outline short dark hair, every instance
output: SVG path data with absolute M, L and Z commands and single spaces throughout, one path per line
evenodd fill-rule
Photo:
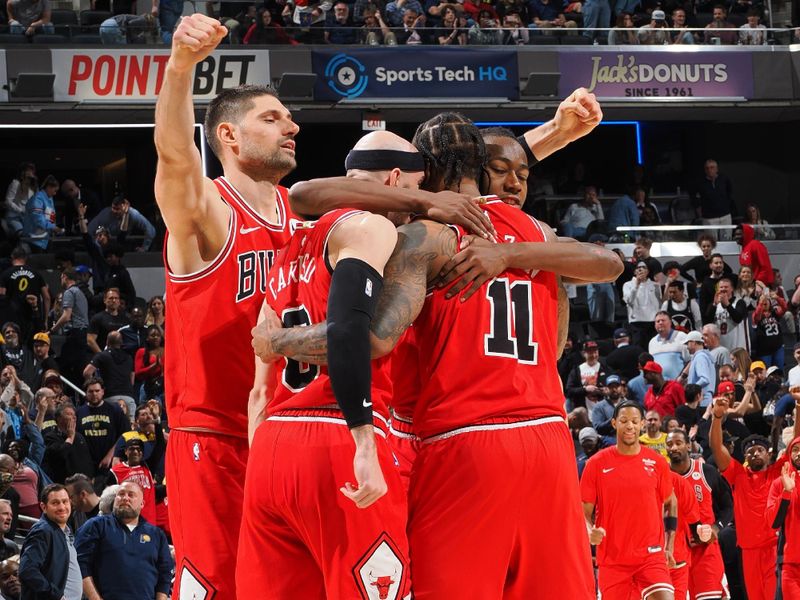
M 146 410 L 150 408 L 146 403 L 144 403 L 136 407 L 134 414 L 134 418 L 136 419 L 143 410 Z
M 639 355 L 637 360 L 639 365 L 639 366 L 643 367 L 646 363 L 654 360 L 654 358 L 652 354 L 645 352 L 644 352 Z
M 266 95 L 278 97 L 276 90 L 269 85 L 241 85 L 236 87 L 223 90 L 210 102 L 207 108 L 204 121 L 204 131 L 208 144 L 216 156 L 220 159 L 221 147 L 216 135 L 217 126 L 223 122 L 238 122 L 247 111 L 251 110 L 254 106 L 253 100 L 258 97 Z
M 54 415 L 55 419 L 60 418 L 64 411 L 68 409 L 73 409 L 71 410 L 76 411 L 76 407 L 70 402 L 65 402 L 55 407 Z
M 644 410 L 640 404 L 634 401 L 630 400 L 625 400 L 620 402 L 615 406 L 613 414 L 613 418 L 616 419 L 621 411 L 626 408 L 634 408 L 638 410 L 643 419 L 645 415 Z
M 715 258 L 719 258 L 723 260 L 724 263 L 724 257 L 719 253 L 714 253 L 709 257 L 709 261 L 714 259 Z
M 67 491 L 65 486 L 61 484 L 57 483 L 53 483 L 44 487 L 41 492 L 40 497 L 40 502 L 47 504 L 48 501 L 51 494 L 61 491 Z
M 655 316 L 664 315 L 668 318 L 671 319 L 671 316 L 667 311 L 663 310 L 658 310 Z
M 73 486 L 73 490 L 74 494 L 79 494 L 85 492 L 90 494 L 95 492 L 94 488 L 88 476 L 82 473 L 76 473 L 71 475 L 65 479 L 65 486 Z
M 735 286 L 732 278 L 728 276 L 723 276 L 718 279 L 717 284 L 718 286 L 720 282 L 726 281 L 732 285 L 730 286 Z
M 643 247 L 649 249 L 652 247 L 653 241 L 649 238 L 643 236 L 635 239 L 635 246 Z
M 676 280 L 669 283 L 668 287 L 671 288 L 677 288 L 683 290 L 684 286 L 683 282 Z
M 668 435 L 672 435 L 678 433 L 682 435 L 684 439 L 685 443 L 689 443 L 690 439 L 688 434 L 685 430 L 681 429 L 676 429 L 669 432 L 668 431 Z M 675 417 L 669 417 L 664 421 L 666 422 L 670 419 L 675 419 Z
M 99 377 L 92 377 L 85 381 L 83 387 L 85 392 L 91 386 L 97 384 L 101 386 L 104 390 L 104 385 L 103 380 Z
M 22 259 L 27 258 L 28 254 L 27 250 L 22 246 L 17 246 L 12 250 L 11 255 L 11 259 Z
M 699 395 L 697 394 L 702 394 L 702 389 L 699 385 L 693 384 L 686 384 L 684 391 L 685 397 L 687 402 L 692 402 Z
M 114 196 L 111 202 L 111 204 L 117 206 L 125 202 L 126 198 L 125 194 L 123 193 L 118 193 L 118 194 Z

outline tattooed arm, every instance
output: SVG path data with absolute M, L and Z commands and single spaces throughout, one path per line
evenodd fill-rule
M 456 235 L 449 227 L 430 221 L 420 220 L 398 228 L 398 243 L 384 270 L 384 286 L 371 327 L 372 358 L 377 358 L 390 353 L 403 333 L 419 313 L 424 302 L 428 284 L 441 267 L 456 252 Z M 262 361 L 271 362 L 283 356 L 302 362 L 314 364 L 325 364 L 327 351 L 327 329 L 324 323 L 308 327 L 283 328 L 276 314 L 269 310 L 266 318 L 253 330 L 253 348 Z

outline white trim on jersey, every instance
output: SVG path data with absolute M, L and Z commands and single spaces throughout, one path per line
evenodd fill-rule
M 315 422 L 333 424 L 347 426 L 347 422 L 342 418 L 305 415 L 292 416 L 278 415 L 267 417 L 266 421 L 293 422 Z M 385 438 L 386 438 L 386 433 L 380 428 L 374 425 L 373 426 L 375 433 Z M 386 421 L 379 415 L 373 413 L 373 416 L 383 421 Z
M 227 180 L 225 176 L 222 176 L 217 179 L 231 196 L 231 198 L 239 204 L 242 209 L 258 222 L 269 229 L 276 231 L 282 231 L 285 229 L 287 220 L 287 207 L 283 204 L 289 200 L 284 198 L 279 187 L 275 185 L 276 199 L 276 203 L 278 211 L 278 222 L 274 223 L 263 217 L 253 208 L 236 188 Z
M 173 273 L 169 265 L 169 259 L 166 242 L 164 248 L 167 276 L 174 284 L 192 283 L 204 278 L 214 272 L 223 264 L 233 249 L 236 229 L 238 221 L 236 210 L 225 202 L 231 213 L 228 230 L 224 244 L 222 248 L 215 258 L 206 266 L 196 271 L 186 274 L 177 275 Z
M 560 423 L 566 424 L 565 418 L 559 416 L 551 416 L 528 420 L 506 423 L 490 423 L 479 425 L 468 426 L 456 429 L 440 434 L 423 439 L 423 443 L 431 443 L 467 433 L 481 431 L 504 430 L 543 425 L 544 424 L 561 422 Z
M 671 584 L 665 583 L 656 583 L 642 590 L 641 595 L 642 600 L 646 600 L 647 597 L 658 592 L 662 591 L 666 591 L 674 593 L 674 588 Z

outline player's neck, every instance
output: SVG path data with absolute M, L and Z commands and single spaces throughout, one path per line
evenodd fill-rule
M 460 181 L 452 185 L 448 190 L 476 197 L 480 196 L 482 195 L 476 180 L 469 178 L 462 178 Z
M 691 467 L 691 459 L 687 457 L 685 460 L 678 463 L 671 462 L 671 469 L 675 472 L 680 475 L 684 475 L 690 471 Z
M 251 175 L 236 169 L 225 169 L 226 177 L 247 202 L 257 213 L 268 221 L 273 222 L 277 220 L 277 182 L 271 178 L 260 177 L 255 180 Z
M 629 456 L 634 456 L 640 453 L 641 446 L 638 442 L 631 445 L 617 443 L 616 448 L 619 454 Z

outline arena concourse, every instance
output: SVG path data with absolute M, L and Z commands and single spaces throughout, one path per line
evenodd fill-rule
M 178 385 L 164 350 L 180 353 L 187 325 L 170 323 L 165 267 L 167 227 L 176 217 L 159 209 L 154 184 L 161 155 L 153 142 L 154 107 L 169 76 L 170 44 L 182 17 L 199 11 L 221 22 L 219 45 L 190 72 L 193 136 L 202 176 L 222 177 L 224 167 L 202 129 L 207 104 L 221 91 L 243 85 L 271 85 L 296 124 L 296 168 L 280 180 L 281 187 L 345 174 L 345 156 L 365 133 L 386 130 L 411 141 L 418 126 L 439 113 L 455 111 L 513 144 L 526 144 L 524 133 L 552 126 L 561 102 L 579 89 L 602 109 L 602 121 L 551 149 L 526 148 L 524 165 L 488 155 L 480 195 L 493 194 L 583 247 L 616 253 L 622 273 L 613 281 L 559 283 L 568 302 L 562 354 L 546 368 L 557 372 L 564 392 L 557 399 L 572 438 L 569 460 L 583 503 L 587 533 L 571 531 L 569 543 L 591 549 L 597 593 L 615 576 L 634 586 L 630 596 L 610 590 L 603 598 L 800 600 L 800 494 L 793 483 L 800 464 L 797 405 L 800 400 L 800 173 L 793 158 L 800 132 L 800 19 L 798 3 L 779 0 L 690 1 L 664 0 L 485 0 L 230 1 L 194 3 L 160 0 L 10 0 L 0 12 L 0 185 L 6 185 L 0 227 L 0 600 L 232 598 L 179 552 L 176 569 L 169 492 L 181 485 L 166 476 L 171 432 L 191 463 L 215 456 L 203 441 L 187 445 L 185 419 L 170 429 L 169 387 L 203 380 L 224 396 L 236 374 L 206 366 L 201 378 L 189 364 Z M 623 487 L 611 494 L 605 486 L 626 447 L 658 455 L 655 468 L 643 459 L 648 478 L 660 472 L 673 488 L 654 508 L 662 540 L 643 558 L 619 531 L 647 521 L 648 504 Z M 239 259 L 238 303 L 265 290 L 278 245 Z M 371 564 L 352 567 L 364 600 L 404 598 L 396 569 L 375 577 Z M 238 531 L 240 506 L 225 505 L 225 490 L 216 490 L 221 503 L 193 523 L 199 531 L 212 519 L 221 530 Z M 236 347 L 250 360 L 252 339 L 226 335 L 224 327 L 202 343 L 212 355 Z M 654 560 L 668 566 L 671 582 L 640 586 L 633 566 Z M 546 592 L 499 593 L 474 600 L 563 598 Z M 386 430 L 420 442 L 410 421 L 394 418 Z M 491 285 L 504 280 L 493 275 L 476 294 L 492 300 Z M 219 178 L 220 195 L 228 201 L 239 192 Z M 299 217 L 290 219 L 292 232 L 312 228 Z M 301 374 L 319 375 L 319 368 L 300 360 Z M 136 551 L 122 550 L 119 541 L 134 536 Z M 496 336 L 495 323 L 486 322 L 484 334 Z M 180 595 L 172 586 L 177 571 L 182 581 Z

